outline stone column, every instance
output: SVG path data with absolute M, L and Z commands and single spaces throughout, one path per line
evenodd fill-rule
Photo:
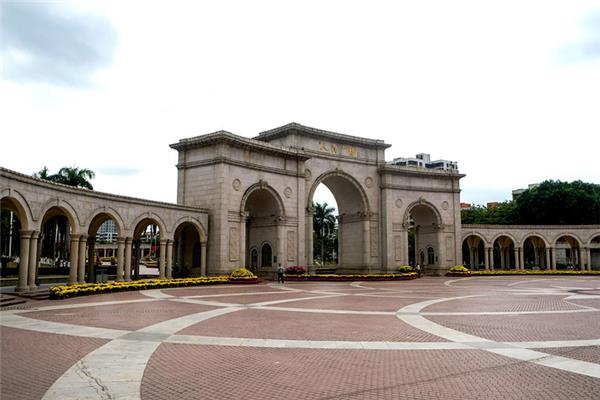
M 142 256 L 141 253 L 141 240 L 139 239 L 133 241 L 134 251 L 134 263 L 133 267 L 134 273 L 134 277 L 135 279 L 139 279 L 139 275 L 140 261 Z M 131 280 L 131 269 L 128 274 L 129 280 Z
M 514 266 L 516 270 L 518 270 L 520 269 L 519 262 L 519 251 L 517 247 L 514 247 Z
M 506 265 L 505 261 L 505 257 L 506 253 L 504 248 L 502 246 L 500 249 L 500 268 L 503 269 L 504 269 Z
M 277 263 L 275 266 L 275 270 L 277 267 L 279 263 L 285 268 L 284 252 L 285 232 L 285 228 L 283 219 L 278 219 L 277 222 Z
M 38 287 L 35 282 L 38 265 L 38 260 L 37 249 L 38 243 L 39 231 L 33 231 L 31 236 L 29 250 L 28 276 L 28 284 L 29 290 L 34 290 Z
M 489 247 L 485 247 L 484 250 L 484 265 L 486 270 L 488 270 L 490 265 L 490 249 Z
M 78 283 L 85 283 L 85 275 L 86 255 L 87 235 L 81 235 L 79 240 L 78 259 Z
M 556 270 L 556 251 L 555 247 L 550 247 L 550 254 L 551 258 L 550 262 L 551 268 L 552 270 Z
M 585 249 L 587 264 L 587 270 L 592 270 L 592 264 L 591 249 L 590 247 L 586 247 Z
M 519 257 L 519 261 L 521 268 L 521 269 L 525 269 L 524 254 L 524 247 L 520 247 Z
M 240 249 L 239 259 L 241 264 L 240 267 L 249 267 L 249 262 L 247 261 L 246 238 L 246 228 L 247 212 L 240 212 L 240 241 L 239 245 Z
M 126 237 L 125 240 L 125 245 L 124 252 L 125 256 L 124 265 L 124 278 L 122 278 L 126 281 L 131 281 L 132 258 L 132 238 L 130 237 Z
M 73 235 L 73 233 L 70 237 L 71 240 L 70 245 L 70 265 L 69 284 L 76 284 L 78 279 L 78 264 L 79 258 L 78 254 L 79 250 L 79 240 L 82 235 Z
M 338 216 L 338 254 L 337 252 L 338 260 L 338 267 L 343 266 L 343 231 L 342 216 Z M 314 254 L 313 250 L 311 246 L 311 265 L 312 265 L 313 261 L 312 259 Z M 316 272 L 313 265 L 311 272 Z M 312 231 L 312 223 L 311 225 L 311 233 Z M 312 239 L 311 240 L 311 245 L 312 247 Z M 312 238 L 312 234 L 311 237 Z
M 173 243 L 172 239 L 167 241 L 167 245 L 166 252 L 167 250 L 166 257 L 166 275 L 167 279 L 172 279 L 172 270 L 173 250 Z
M 160 243 L 160 249 L 159 270 L 159 279 L 165 279 L 166 261 L 166 240 L 161 238 Z
M 575 267 L 580 267 L 581 263 L 580 264 L 580 259 L 579 248 L 572 248 L 573 253 L 574 251 L 575 261 Z
M 29 272 L 30 252 L 30 246 L 31 238 L 33 231 L 20 230 L 20 241 L 19 264 L 19 276 L 17 285 L 16 292 L 23 292 L 29 290 L 28 281 Z
M 364 213 L 366 214 L 363 221 L 363 264 L 364 264 L 363 268 L 368 268 L 368 272 L 371 273 L 370 264 L 370 222 L 368 213 Z
M 124 254 L 125 242 L 125 238 L 121 237 L 118 237 L 117 240 L 118 247 L 117 248 L 117 273 L 116 280 L 119 281 L 123 281 L 124 262 L 125 260 Z
M 207 272 L 207 268 L 206 264 L 207 256 L 206 252 L 207 250 L 207 244 L 206 242 L 202 242 L 200 243 L 201 247 L 201 258 L 200 262 L 201 274 L 202 276 L 206 276 Z
M 95 243 L 96 239 L 93 235 L 88 238 L 88 252 L 87 275 L 87 281 L 89 282 L 93 282 L 94 280 L 95 252 Z
M 307 255 L 306 260 L 307 272 L 312 273 L 314 272 L 313 243 L 313 224 L 314 208 L 308 207 L 306 210 L 306 247 Z M 338 264 L 340 261 L 340 254 L 339 250 L 341 247 L 340 231 L 338 231 Z
M 546 269 L 554 269 L 552 268 L 551 257 L 551 251 L 549 247 L 546 247 L 545 252 L 545 265 Z
M 539 248 L 535 246 L 534 247 L 534 262 L 535 266 L 539 268 L 541 267 L 540 263 Z
M 177 241 L 176 258 L 176 262 L 179 269 L 179 271 L 183 271 L 183 248 L 184 246 L 183 241 L 183 237 L 182 237 Z
M 490 269 L 493 270 L 495 269 L 494 249 L 493 245 L 490 249 Z

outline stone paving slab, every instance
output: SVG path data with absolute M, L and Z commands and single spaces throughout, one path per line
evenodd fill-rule
M 481 351 L 436 351 L 402 352 L 351 350 L 322 350 L 256 349 L 232 347 L 193 346 L 176 344 L 162 344 L 149 363 L 145 373 L 142 388 L 142 400 L 173 398 L 188 399 L 445 399 L 593 399 L 600 387 L 599 380 L 516 361 Z M 211 368 L 199 368 L 197 360 L 201 360 Z M 169 368 L 176 363 L 178 368 Z
M 432 305 L 422 310 L 425 312 L 454 312 L 458 311 L 465 312 L 513 312 L 536 311 L 571 310 L 577 310 L 582 308 L 564 301 L 563 298 L 558 296 L 532 296 L 516 296 L 499 298 L 496 296 L 491 297 L 487 296 L 449 301 Z
M 584 361 L 600 364 L 600 346 L 587 346 L 583 347 L 575 347 L 553 348 L 543 348 L 539 351 L 550 354 L 557 355 L 574 359 Z
M 40 399 L 53 383 L 76 362 L 90 352 L 105 344 L 108 340 L 93 338 L 86 338 L 27 331 L 4 327 L 0 327 L 1 348 L 0 355 L 0 399 L 7 400 L 11 399 L 18 400 Z
M 212 286 L 116 293 L 57 301 L 32 302 L 34 308 L 0 312 L 0 337 L 2 344 L 0 359 L 0 395 L 2 400 L 16 398 L 55 400 L 110 398 L 295 399 L 587 399 L 596 398 L 600 388 L 600 329 L 599 278 L 575 278 L 545 279 L 519 276 L 513 278 L 429 278 L 398 282 L 311 282 L 275 284 Z
M 427 342 L 446 341 L 438 337 L 425 333 L 406 324 L 399 320 L 394 316 L 348 315 L 340 315 L 248 309 L 219 317 L 194 325 L 176 333 L 184 335 L 218 336 L 233 337 L 308 340 L 333 340 L 378 341 Z
M 138 303 L 120 304 L 116 306 L 103 306 L 54 310 L 25 313 L 21 315 L 31 318 L 71 324 L 118 329 L 135 330 L 164 320 L 178 317 L 184 315 L 211 310 L 216 308 L 204 305 L 178 303 L 167 301 L 150 301 Z
M 600 338 L 600 313 L 576 313 L 574 314 L 551 314 L 496 316 L 427 316 L 428 319 L 439 324 L 462 332 L 492 340 L 501 341 L 521 341 L 554 340 L 595 339 Z

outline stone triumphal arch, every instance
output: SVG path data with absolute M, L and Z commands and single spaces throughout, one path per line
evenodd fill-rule
M 260 134 L 251 140 L 225 131 L 184 139 L 170 146 L 178 151 L 178 204 L 185 206 L 201 207 L 209 210 L 208 263 L 214 272 L 226 272 L 243 264 L 262 272 L 272 271 L 275 265 L 313 267 L 313 196 L 318 185 L 323 184 L 332 192 L 338 205 L 338 272 L 364 272 L 395 271 L 398 267 L 409 263 L 409 230 L 414 229 L 416 259 L 431 272 L 446 269 L 461 262 L 461 248 L 459 202 L 459 181 L 462 176 L 456 169 L 430 169 L 396 165 L 385 161 L 385 150 L 391 146 L 382 141 L 329 132 L 292 123 Z

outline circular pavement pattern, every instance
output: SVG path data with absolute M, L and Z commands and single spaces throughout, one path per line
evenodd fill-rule
M 600 393 L 600 278 L 591 277 L 487 277 L 483 278 L 428 278 L 403 282 L 299 283 L 199 287 L 120 293 L 56 301 L 33 301 L 0 312 L 0 399 L 432 399 L 592 399 Z

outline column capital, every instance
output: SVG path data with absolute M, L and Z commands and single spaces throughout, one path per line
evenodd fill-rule
M 126 244 L 131 244 L 133 242 L 133 238 L 131 237 L 125 237 L 124 239 Z
M 83 241 L 87 242 L 88 237 L 89 236 L 85 234 L 81 234 L 79 238 L 80 241 Z
M 32 235 L 34 231 L 32 230 L 20 230 L 19 233 L 21 238 L 30 238 Z
M 117 242 L 120 246 L 120 244 L 124 244 L 126 239 L 127 238 L 122 237 L 118 237 L 117 240 Z
M 161 247 L 162 245 L 166 245 L 168 241 L 167 239 L 161 239 L 160 242 Z
M 31 239 L 37 239 L 39 237 L 40 233 L 41 232 L 37 231 L 33 230 L 35 231 L 31 231 Z
M 79 241 L 82 235 L 80 234 L 71 234 L 70 237 L 71 237 L 71 241 Z
M 200 242 L 201 249 L 202 248 L 206 248 L 207 246 L 207 242 Z

